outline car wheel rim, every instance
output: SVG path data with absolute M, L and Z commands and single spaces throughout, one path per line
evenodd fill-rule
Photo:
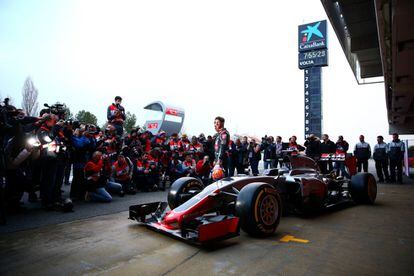
M 278 204 L 276 198 L 272 195 L 266 195 L 263 199 L 260 206 L 260 215 L 263 223 L 268 226 L 272 225 L 276 222 L 278 214 Z

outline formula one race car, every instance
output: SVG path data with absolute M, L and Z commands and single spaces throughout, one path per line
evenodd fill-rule
M 168 202 L 156 202 L 130 206 L 129 211 L 129 218 L 142 223 L 153 229 L 187 241 L 202 244 L 209 242 L 239 236 L 240 228 L 249 234 L 261 237 L 273 234 L 276 230 L 283 213 L 310 213 L 346 202 L 374 204 L 377 193 L 377 187 L 375 177 L 368 173 L 360 173 L 347 180 L 333 174 L 327 175 L 322 175 L 315 161 L 305 156 L 291 156 L 291 170 L 275 169 L 267 171 L 266 175 L 254 177 L 242 176 L 224 178 L 206 187 L 197 178 L 185 177 L 176 180 L 172 185 L 168 195 Z

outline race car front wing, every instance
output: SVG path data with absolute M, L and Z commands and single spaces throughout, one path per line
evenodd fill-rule
M 226 215 L 208 214 L 197 217 L 182 223 L 180 227 L 175 229 L 170 226 L 163 223 L 163 219 L 168 205 L 166 202 L 154 202 L 146 204 L 135 205 L 129 206 L 129 219 L 135 220 L 145 225 L 149 228 L 154 230 L 185 241 L 197 244 L 203 244 L 239 236 L 240 231 L 239 224 L 239 218 L 231 215 Z

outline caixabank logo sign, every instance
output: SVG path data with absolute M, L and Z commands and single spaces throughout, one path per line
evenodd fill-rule
M 327 48 L 327 43 L 326 34 L 327 24 L 325 20 L 315 22 L 298 26 L 298 42 L 299 52 L 310 51 L 310 50 Z

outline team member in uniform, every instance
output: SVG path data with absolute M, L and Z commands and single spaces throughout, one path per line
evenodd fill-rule
M 228 131 L 224 128 L 225 119 L 219 116 L 218 115 L 215 119 L 214 124 L 215 129 L 217 132 L 215 136 L 215 141 L 214 145 L 215 153 L 215 162 L 214 160 L 215 165 L 220 165 L 224 170 L 227 177 L 228 173 L 228 151 L 229 147 L 230 135 Z
M 359 140 L 361 141 L 355 145 L 354 152 L 355 156 L 357 159 L 357 164 L 358 172 L 361 172 L 362 167 L 364 171 L 364 172 L 368 172 L 368 161 L 371 156 L 371 149 L 369 144 L 364 141 L 364 135 L 360 135 Z
M 399 135 L 396 133 L 393 134 L 393 139 L 388 145 L 388 152 L 390 163 L 390 174 L 392 184 L 393 182 L 394 184 L 397 179 L 397 183 L 402 184 L 402 166 L 405 149 L 405 146 L 403 142 L 399 139 Z M 396 174 L 397 171 L 397 176 Z
M 388 145 L 382 140 L 384 140 L 383 136 L 378 136 L 377 139 L 378 145 L 377 143 L 374 147 L 373 157 L 375 161 L 375 165 L 378 178 L 378 182 L 384 182 L 384 177 L 385 175 L 385 179 L 388 183 L 390 181 L 389 177 L 388 168 Z

